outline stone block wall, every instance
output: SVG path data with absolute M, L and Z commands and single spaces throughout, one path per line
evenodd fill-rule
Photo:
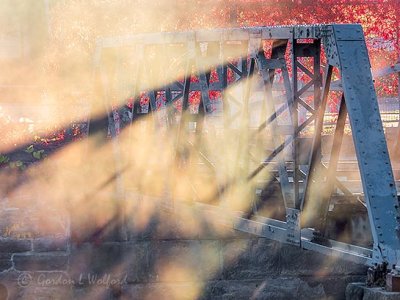
M 319 254 L 265 239 L 225 229 L 211 228 L 205 229 L 201 226 L 194 226 L 188 231 L 188 223 L 172 214 L 161 210 L 153 214 L 144 227 L 135 230 L 128 226 L 127 239 L 123 241 L 112 229 L 106 234 L 97 235 L 96 239 L 75 241 L 71 236 L 70 220 L 63 213 L 51 212 L 36 214 L 34 209 L 4 207 L 0 212 L 0 300 L 5 289 L 10 299 L 293 299 L 343 299 L 347 283 L 365 280 L 366 268 L 362 266 L 335 260 Z

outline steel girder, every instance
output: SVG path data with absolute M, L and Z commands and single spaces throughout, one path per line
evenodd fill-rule
M 229 213 L 218 202 L 218 198 L 231 186 L 239 183 L 235 179 L 222 183 L 211 204 L 197 203 L 198 208 L 217 215 L 221 222 L 236 229 L 335 256 L 370 265 L 387 262 L 390 268 L 400 265 L 399 210 L 396 189 L 371 74 L 369 60 L 362 29 L 360 25 L 314 25 L 310 26 L 264 27 L 205 30 L 188 32 L 141 34 L 133 36 L 106 38 L 98 41 L 95 62 L 105 93 L 105 99 L 109 99 L 110 82 L 107 78 L 107 71 L 101 67 L 104 48 L 116 50 L 129 47 L 139 63 L 135 69 L 135 81 L 131 93 L 136 96 L 143 92 L 150 98 L 147 108 L 136 101 L 132 109 L 133 120 L 157 110 L 157 94 L 165 95 L 167 107 L 178 100 L 182 101 L 182 116 L 180 120 L 177 150 L 183 161 L 188 146 L 197 151 L 204 164 L 214 171 L 219 166 L 195 143 L 187 141 L 186 129 L 195 122 L 196 133 L 201 140 L 204 120 L 215 114 L 210 96 L 211 91 L 221 92 L 224 132 L 232 128 L 251 128 L 251 117 L 249 111 L 256 106 L 262 122 L 252 129 L 252 134 L 239 135 L 238 148 L 249 152 L 253 137 L 265 130 L 272 133 L 273 148 L 261 161 L 253 158 L 253 162 L 238 157 L 240 172 L 247 172 L 246 180 L 250 182 L 267 167 L 277 165 L 276 179 L 280 185 L 286 212 L 286 220 L 276 220 L 256 214 L 260 203 L 253 203 L 253 212 Z M 350 122 L 362 184 L 364 199 L 367 208 L 374 244 L 372 249 L 342 243 L 324 238 L 327 213 L 333 191 L 338 189 L 345 195 L 352 194 L 343 182 L 337 178 L 336 171 L 347 115 Z M 186 49 L 184 57 L 185 75 L 183 80 L 177 80 L 152 90 L 141 87 L 142 76 L 150 76 L 145 60 L 147 47 L 163 47 L 167 45 L 180 45 Z M 334 69 L 339 72 L 343 88 L 329 164 L 325 165 L 321 159 L 321 140 L 323 120 Z M 312 127 L 313 139 L 311 150 L 304 150 L 300 145 L 299 138 L 303 131 Z M 190 92 L 200 92 L 201 100 L 196 113 L 186 113 L 190 106 Z M 241 54 L 232 60 L 228 53 L 228 47 L 241 47 Z M 303 220 L 302 212 L 311 204 L 314 215 L 312 219 Z M 261 100 L 257 102 L 250 99 L 254 90 L 262 91 Z M 264 41 L 272 41 L 271 53 L 267 55 L 263 49 Z M 165 126 L 174 126 L 173 113 L 169 112 Z M 326 59 L 325 71 L 321 73 L 321 51 Z M 233 96 L 228 89 L 233 84 L 241 87 Z M 215 70 L 218 80 L 210 81 L 211 69 Z M 299 75 L 308 77 L 304 85 L 299 84 Z M 215 64 L 206 66 L 205 60 L 213 58 Z M 256 89 L 250 78 L 258 78 Z M 234 78 L 228 79 L 230 71 Z M 311 61 L 308 67 L 304 61 Z M 305 97 L 312 95 L 311 101 Z M 119 149 L 114 146 L 116 155 Z
M 399 212 L 398 199 L 385 138 L 383 131 L 376 95 L 373 84 L 367 49 L 364 40 L 362 28 L 354 26 L 335 25 L 333 29 L 333 36 L 325 39 L 326 49 L 330 49 L 331 56 L 328 55 L 328 62 L 332 65 L 338 67 L 341 73 L 345 101 L 348 111 L 362 181 L 365 200 L 368 207 L 368 213 L 371 225 L 374 242 L 374 259 L 381 261 L 387 261 L 391 266 L 399 263 L 400 256 L 399 221 Z

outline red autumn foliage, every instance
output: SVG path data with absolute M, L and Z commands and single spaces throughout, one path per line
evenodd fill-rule
M 253 26 L 266 26 L 335 23 L 360 23 L 364 30 L 373 70 L 378 70 L 395 63 L 400 56 L 400 40 L 399 36 L 400 28 L 400 2 L 396 0 L 278 0 L 266 1 L 262 0 L 217 0 L 206 9 L 199 9 L 187 19 L 180 19 L 175 25 L 175 29 L 184 30 L 198 28 L 203 28 Z M 380 97 L 397 96 L 399 83 L 396 75 L 375 79 L 376 89 Z M 181 1 L 183 6 L 200 8 L 208 5 L 199 2 L 197 6 L 191 1 Z M 200 100 L 200 94 L 196 92 L 190 94 L 190 102 L 197 105 Z M 218 81 L 218 77 L 215 71 L 211 71 L 210 82 Z M 213 90 L 209 96 L 213 100 L 221 96 Z M 229 81 L 233 81 L 233 72 L 228 70 Z M 309 81 L 305 74 L 299 78 L 304 82 Z M 266 53 L 271 50 L 265 44 Z M 199 82 L 196 77 L 192 82 Z M 335 102 L 330 106 L 335 107 Z

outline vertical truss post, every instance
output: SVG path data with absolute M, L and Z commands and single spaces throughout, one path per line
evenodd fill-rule
M 319 107 L 320 107 L 321 103 L 321 89 L 322 85 L 321 66 L 321 39 L 317 39 L 313 41 L 313 47 L 314 51 L 313 56 L 313 79 L 312 77 L 314 84 L 314 108 L 316 112 Z M 320 162 L 322 157 L 322 154 L 321 143 L 318 150 L 320 158 Z M 314 121 L 314 129 L 315 133 L 318 125 L 316 121 Z
M 228 98 L 226 94 L 226 90 L 228 86 L 228 57 L 225 56 L 225 51 L 227 47 L 227 45 L 223 42 L 225 41 L 221 41 L 220 46 L 220 52 L 221 60 L 224 65 L 222 69 L 223 73 L 222 72 L 222 77 L 220 77 L 221 87 L 221 95 L 222 107 L 223 115 L 224 129 L 226 129 L 229 123 L 230 107 Z
M 344 130 L 347 116 L 347 111 L 346 102 L 342 96 L 340 103 L 338 118 L 334 134 L 332 147 L 328 169 L 327 171 L 325 184 L 320 197 L 321 198 L 319 207 L 318 208 L 318 216 L 319 218 L 317 222 L 316 229 L 323 233 L 324 233 L 326 227 L 327 215 L 329 207 L 330 201 L 331 196 L 334 188 L 334 180 L 336 177 L 336 173 L 337 167 L 339 160 L 340 151 L 344 134 Z
M 304 164 L 304 159 L 300 160 L 300 152 L 301 148 L 299 143 L 300 139 L 298 137 L 301 131 L 311 124 L 311 122 L 315 121 L 317 108 L 318 108 L 321 101 L 321 84 L 320 50 L 321 44 L 319 39 L 314 39 L 312 43 L 299 42 L 295 35 L 292 44 L 292 69 L 294 112 L 295 133 L 294 140 L 294 168 L 295 197 L 296 208 L 300 208 L 304 195 L 305 184 L 302 182 L 303 191 L 300 195 L 300 182 L 306 171 L 300 169 L 300 165 Z M 299 89 L 298 82 L 299 70 L 310 78 L 310 81 Z M 313 60 L 312 71 L 307 68 L 298 58 L 312 58 Z M 313 102 L 311 105 L 301 98 L 311 93 L 307 91 L 312 87 L 314 88 L 312 93 L 313 97 Z M 304 108 L 310 116 L 305 119 L 304 121 L 299 119 L 300 108 Z M 317 128 L 317 123 L 314 122 L 314 132 Z M 321 153 L 320 149 L 318 149 L 317 153 Z M 305 156 L 303 152 L 301 156 Z
M 286 96 L 288 101 L 287 108 L 290 118 L 292 115 L 292 106 L 290 103 L 291 92 L 289 79 L 287 73 L 286 63 L 284 59 L 285 52 L 287 45 L 287 41 L 278 40 L 273 42 L 272 47 L 271 59 L 269 60 L 266 58 L 263 50 L 258 53 L 257 58 L 258 67 L 260 71 L 264 84 L 265 94 L 267 103 L 266 106 L 268 108 L 268 115 L 272 115 L 277 116 L 277 112 L 275 106 L 275 102 L 272 89 L 273 89 L 273 82 L 276 69 L 282 70 L 284 85 L 286 92 Z M 279 155 L 278 166 L 279 180 L 285 205 L 285 207 L 294 207 L 293 191 L 289 182 L 289 178 L 283 154 Z M 279 147 L 282 143 L 281 133 L 284 135 L 289 133 L 293 135 L 293 124 L 288 126 L 290 133 L 286 130 L 279 130 L 276 117 L 275 120 L 267 123 L 271 124 L 271 130 L 273 134 L 273 138 L 275 147 Z M 285 135 L 283 139 L 287 139 Z
M 297 61 L 298 52 L 297 49 L 297 41 L 294 37 L 291 41 L 292 63 L 292 83 L 293 99 L 292 101 L 293 105 L 293 109 L 292 118 L 294 129 L 294 134 L 298 132 L 299 123 L 298 116 L 298 108 L 299 110 L 298 101 L 298 84 Z M 299 208 L 300 204 L 299 183 L 299 165 L 298 148 L 299 146 L 297 137 L 294 135 L 292 145 L 293 167 L 293 175 L 294 195 L 294 199 L 295 207 Z
M 186 160 L 187 152 L 186 138 L 188 134 L 187 133 L 188 128 L 187 128 L 189 120 L 188 112 L 190 96 L 190 91 L 192 72 L 192 68 L 195 62 L 196 50 L 194 37 L 191 37 L 187 43 L 187 56 L 188 56 L 185 68 L 182 96 L 182 108 L 180 121 L 178 130 L 177 144 L 176 146 L 178 158 L 181 163 Z
M 144 46 L 142 45 L 137 45 L 135 48 L 135 57 L 136 55 L 135 64 L 136 62 L 133 76 L 134 80 L 132 95 L 133 100 L 131 112 L 132 116 L 131 118 L 131 122 L 129 130 L 130 142 L 132 139 L 132 123 L 136 120 L 139 108 L 140 108 L 140 75 L 142 71 L 142 62 L 144 54 Z
M 330 29 L 333 35 L 325 41 L 326 52 L 333 55 L 328 55 L 329 63 L 337 66 L 341 73 L 344 96 L 348 112 L 364 191 L 365 201 L 367 205 L 374 245 L 373 252 L 373 260 L 379 263 L 386 262 L 391 266 L 400 265 L 399 204 L 394 180 L 375 91 L 373 84 L 367 50 L 361 26 L 357 25 L 332 25 Z
M 201 147 L 201 137 L 204 124 L 204 119 L 207 114 L 211 113 L 211 109 L 209 84 L 210 78 L 209 74 L 210 72 L 204 69 L 203 71 L 202 61 L 197 57 L 196 64 L 200 85 L 200 94 L 201 94 L 196 121 L 196 144 L 195 142 L 196 147 Z
M 119 72 L 121 67 L 121 61 L 118 55 L 115 64 L 109 73 L 106 73 L 97 65 L 97 71 L 101 81 L 103 89 L 102 90 L 103 102 L 108 120 L 108 127 L 112 140 L 112 149 L 114 161 L 115 173 L 115 193 L 116 197 L 115 202 L 115 208 L 116 210 L 115 215 L 111 221 L 110 219 L 110 224 L 116 221 L 116 227 L 114 229 L 120 240 L 126 240 L 127 236 L 124 212 L 124 192 L 125 192 L 123 176 L 122 175 L 123 169 L 121 158 L 122 160 L 122 154 L 120 146 L 117 122 L 113 108 L 113 103 L 110 101 L 114 98 L 113 96 L 119 87 L 115 87 L 121 80 Z M 107 139 L 107 136 L 103 137 Z
M 246 72 L 244 78 L 247 80 L 242 84 L 244 88 L 242 112 L 240 123 L 240 135 L 239 144 L 237 152 L 237 166 L 235 174 L 236 176 L 243 177 L 242 174 L 248 174 L 249 170 L 249 160 L 247 156 L 248 152 L 248 145 L 249 139 L 248 135 L 249 125 L 249 120 L 250 114 L 249 110 L 250 108 L 249 103 L 251 94 L 252 84 L 253 78 L 252 78 L 255 68 L 255 62 L 256 56 L 261 46 L 261 32 L 257 33 L 252 33 L 249 38 L 248 44 L 247 55 L 242 60 L 242 72 Z M 249 60 L 249 63 L 246 61 Z
M 333 66 L 328 65 L 326 69 L 325 75 L 323 92 L 323 96 L 317 111 L 317 117 L 315 121 L 315 129 L 312 147 L 310 154 L 309 163 L 309 169 L 305 179 L 305 185 L 304 192 L 301 203 L 300 208 L 303 211 L 305 203 L 309 201 L 310 195 L 310 189 L 316 185 L 312 183 L 315 182 L 315 178 L 320 170 L 320 154 L 322 134 L 324 121 L 324 115 L 328 98 L 329 90 L 331 82 L 332 76 Z

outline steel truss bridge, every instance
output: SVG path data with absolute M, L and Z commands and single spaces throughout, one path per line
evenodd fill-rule
M 111 110 L 110 97 L 115 84 L 105 63 L 106 53 L 124 51 L 135 61 L 132 70 L 133 86 L 129 84 L 130 94 L 148 97 L 149 103 L 133 102 L 131 123 L 146 115 L 155 121 L 161 133 L 166 128 L 177 129 L 176 152 L 181 164 L 199 164 L 217 181 L 218 168 L 223 168 L 214 158 L 212 151 L 225 151 L 226 134 L 232 134 L 236 137 L 238 153 L 233 174 L 247 174 L 239 178 L 234 177 L 219 183 L 215 195 L 209 199 L 198 199 L 193 187 L 193 197 L 196 207 L 218 217 L 220 222 L 237 230 L 371 266 L 387 264 L 389 271 L 400 267 L 400 213 L 396 187 L 372 78 L 368 54 L 361 25 L 313 25 L 304 26 L 235 28 L 185 32 L 144 34 L 103 39 L 98 42 L 95 61 L 97 78 L 104 91 L 103 95 L 109 106 L 110 131 L 114 139 L 114 153 L 118 155 L 118 125 Z M 353 201 L 366 208 L 372 237 L 372 247 L 337 241 L 326 235 L 330 205 L 336 200 Z M 267 170 L 273 177 L 263 181 L 264 186 L 278 185 L 282 203 L 276 204 L 285 208 L 281 218 L 265 217 L 261 212 L 264 200 L 259 197 L 249 197 L 250 210 L 240 212 L 229 211 L 220 199 L 231 186 L 246 183 L 253 186 L 259 175 Z M 338 174 L 338 166 L 343 163 L 340 154 L 347 119 L 351 130 L 361 182 L 360 190 L 356 191 Z M 332 88 L 339 93 L 340 105 L 338 116 L 333 122 L 335 127 L 327 154 L 322 154 L 324 114 Z M 182 79 L 151 89 L 145 83 L 161 72 L 166 79 L 169 71 L 178 73 L 181 68 Z M 211 132 L 212 121 L 215 139 L 220 139 L 220 149 L 206 149 L 200 141 Z M 160 63 L 150 63 L 153 49 L 165 50 L 165 59 Z M 190 104 L 190 97 L 197 92 L 200 96 L 198 105 Z M 308 147 L 304 146 L 304 131 L 313 137 Z M 188 150 L 195 151 L 199 159 L 193 160 L 186 155 Z M 342 80 L 340 89 L 331 85 L 337 79 Z M 163 120 L 156 112 L 165 110 Z M 175 109 L 176 103 L 181 103 L 182 111 Z M 312 217 L 304 215 L 307 209 L 311 211 Z M 218 100 L 212 99 L 212 93 L 216 93 Z M 118 66 L 119 59 L 110 60 Z M 179 56 L 179 67 L 176 61 L 174 55 Z M 166 100 L 160 104 L 160 95 Z M 120 64 L 119 69 L 127 65 Z

